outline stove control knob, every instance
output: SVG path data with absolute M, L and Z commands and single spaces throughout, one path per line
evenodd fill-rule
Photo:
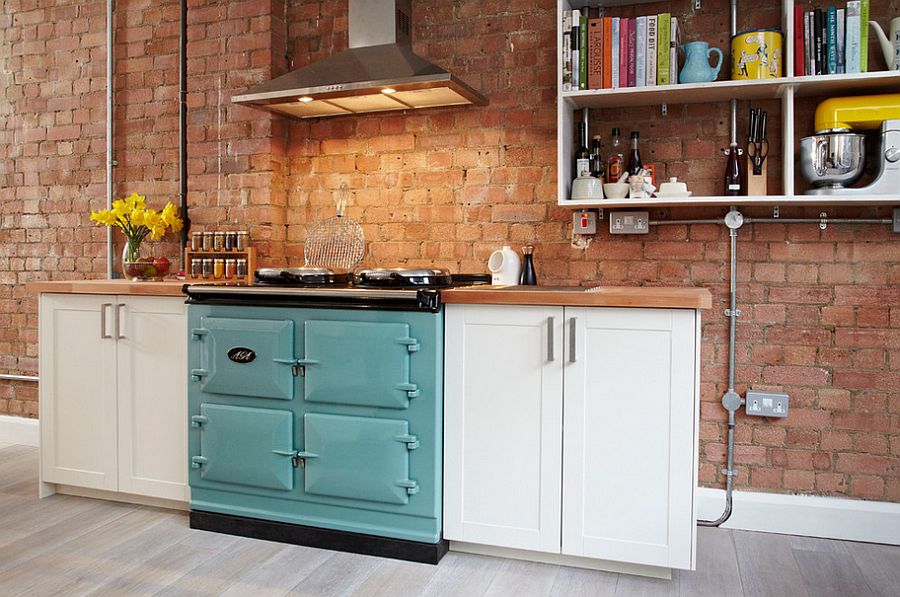
M 892 163 L 897 162 L 900 158 L 900 148 L 896 147 L 890 147 L 885 150 L 884 155 L 886 160 Z

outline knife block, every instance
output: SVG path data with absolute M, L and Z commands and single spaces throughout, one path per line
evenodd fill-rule
M 761 168 L 761 174 L 757 175 L 753 174 L 753 166 L 752 161 L 748 156 L 747 163 L 747 196 L 767 196 L 767 166 L 768 160 L 763 161 Z

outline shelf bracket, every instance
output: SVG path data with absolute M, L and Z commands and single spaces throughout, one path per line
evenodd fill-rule
M 668 112 L 667 107 L 667 103 L 663 103 L 661 106 L 661 112 L 662 116 L 667 116 Z
M 694 11 L 698 11 L 702 9 L 702 0 L 694 0 Z
M 778 205 L 774 205 L 776 206 L 773 206 L 773 218 L 779 218 L 780 216 L 780 208 Z
M 599 13 L 599 18 L 603 18 L 605 15 L 605 9 L 603 5 L 602 5 L 598 7 Z
M 825 212 L 820 212 L 819 217 L 820 217 L 819 226 L 820 230 L 825 230 L 827 227 L 827 213 Z

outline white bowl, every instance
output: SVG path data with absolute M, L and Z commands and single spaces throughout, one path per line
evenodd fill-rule
M 628 195 L 629 187 L 628 183 L 620 182 L 608 183 L 603 184 L 603 189 L 607 198 L 612 199 L 620 199 L 624 198 Z

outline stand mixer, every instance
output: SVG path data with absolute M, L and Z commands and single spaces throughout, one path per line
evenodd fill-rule
M 819 103 L 815 113 L 815 134 L 800 140 L 800 165 L 803 176 L 815 186 L 805 193 L 814 195 L 867 196 L 884 195 L 900 197 L 900 94 L 878 95 L 832 98 Z M 849 187 L 863 175 L 865 168 L 865 135 L 854 131 L 871 130 L 880 129 L 879 148 L 872 157 L 875 162 L 876 172 L 871 183 L 863 187 Z

